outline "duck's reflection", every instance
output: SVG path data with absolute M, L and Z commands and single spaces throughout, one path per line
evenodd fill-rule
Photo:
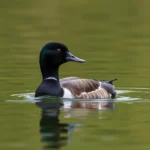
M 100 110 L 113 109 L 114 107 L 114 103 L 111 101 L 103 101 L 99 102 L 97 101 L 93 102 L 87 101 L 63 101 L 63 104 L 62 101 L 57 99 L 56 101 L 47 100 L 42 101 L 42 100 L 36 102 L 36 106 L 37 104 L 41 109 L 42 110 L 41 113 L 40 126 L 41 140 L 44 144 L 44 148 L 45 150 L 52 149 L 59 149 L 69 143 L 69 134 L 73 131 L 75 127 L 80 125 L 82 124 L 75 124 L 61 123 L 59 119 L 60 109 L 61 108 L 62 108 L 67 111 L 64 111 L 71 116 L 69 117 L 79 116 L 77 117 L 87 116 L 90 112 L 92 110 Z
M 92 100 L 78 100 L 72 101 L 67 100 L 63 102 L 65 103 L 64 104 L 63 108 L 66 113 L 65 117 L 69 118 L 74 117 L 87 117 L 88 115 L 89 114 L 94 111 L 95 112 L 100 112 L 106 110 L 114 110 L 115 108 L 115 104 L 113 100 L 96 100 L 98 101 Z M 99 119 L 101 116 L 98 116 Z M 98 114 L 100 115 L 100 113 Z M 96 113 L 95 114 L 96 116 Z
M 67 144 L 68 137 L 67 136 L 68 131 L 67 127 L 68 129 L 68 124 L 66 124 L 60 123 L 58 118 L 54 117 L 51 118 L 47 116 L 43 115 L 40 122 L 40 132 L 42 136 L 42 142 L 46 143 L 45 144 L 44 148 L 46 149 L 55 148 L 59 148 Z M 60 134 L 64 134 L 63 136 Z
M 42 110 L 42 114 L 40 122 L 40 131 L 42 138 L 41 136 L 41 140 L 44 144 L 44 147 L 42 147 L 46 150 L 56 148 L 54 149 L 58 149 L 63 146 L 67 144 L 68 142 L 68 124 L 66 123 L 61 123 L 59 120 L 59 113 L 61 105 L 61 103 L 57 103 L 43 102 L 41 101 L 36 103 Z

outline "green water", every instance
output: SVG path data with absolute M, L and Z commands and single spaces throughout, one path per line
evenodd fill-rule
M 0 150 L 32 150 L 34 149 L 39 150 L 43 149 L 44 142 L 41 140 L 43 136 L 40 129 L 41 110 L 35 104 L 27 101 L 33 99 L 34 91 L 41 81 L 41 75 L 38 62 L 39 52 L 43 45 L 50 41 L 57 41 L 65 43 L 73 54 L 86 60 L 87 64 L 70 63 L 64 64 L 60 69 L 60 77 L 73 76 L 77 76 L 87 78 L 108 79 L 119 78 L 115 83 L 118 93 L 118 97 L 114 103 L 114 108 L 109 110 L 76 110 L 72 115 L 64 110 L 60 114 L 60 124 L 66 124 L 67 127 L 72 125 L 74 130 L 69 135 L 65 129 L 63 144 L 56 149 L 69 150 L 97 150 L 101 149 L 110 150 L 118 150 L 122 149 L 137 150 L 150 149 L 150 106 L 149 95 L 150 81 L 149 77 L 150 71 L 150 62 L 149 58 L 150 54 L 150 0 L 107 0 L 103 1 L 99 0 L 92 1 L 80 0 L 53 1 L 49 0 L 42 1 L 38 0 L 14 0 L 12 1 L 6 0 L 0 2 L 0 75 L 0 94 L 1 98 L 0 103 Z M 53 149 L 49 147 L 44 149 Z

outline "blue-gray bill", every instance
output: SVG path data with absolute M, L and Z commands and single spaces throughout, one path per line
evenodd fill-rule
M 72 61 L 81 63 L 85 63 L 86 61 L 73 55 L 69 52 L 67 52 L 67 55 L 66 60 L 68 61 Z

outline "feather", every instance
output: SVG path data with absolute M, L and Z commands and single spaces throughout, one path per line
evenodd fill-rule
M 105 99 L 114 98 L 116 95 L 116 91 L 115 93 L 114 86 L 112 84 L 113 81 L 116 80 L 116 79 L 108 81 L 101 81 L 93 79 L 82 79 L 75 77 L 68 77 L 70 78 L 65 78 L 60 80 L 60 84 L 62 88 L 67 89 L 71 92 L 74 97 L 74 98 L 83 99 Z

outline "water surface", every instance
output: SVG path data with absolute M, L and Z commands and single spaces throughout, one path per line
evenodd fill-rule
M 150 65 L 149 61 L 150 51 L 150 9 L 150 0 L 129 0 L 123 1 L 115 0 L 113 1 L 109 0 L 101 1 L 97 0 L 93 1 L 78 0 L 74 1 L 48 1 L 50 0 L 40 1 L 29 0 L 23 1 L 15 0 L 12 2 L 6 0 L 0 2 L 0 50 L 0 75 L 0 93 L 1 99 L 0 104 L 0 111 L 1 115 L 0 124 L 0 130 L 1 134 L 0 143 L 0 149 L 7 150 L 17 150 L 21 149 L 24 150 L 59 149 L 68 150 L 81 149 L 92 150 L 102 149 L 111 150 L 124 149 L 141 150 L 150 148 L 150 126 L 150 117 L 149 83 Z M 57 41 L 65 43 L 72 53 L 86 60 L 86 64 L 71 63 L 64 64 L 60 69 L 60 77 L 73 76 L 102 79 L 108 79 L 119 78 L 115 83 L 118 96 L 108 108 L 98 107 L 102 109 L 71 108 L 72 100 L 65 101 L 65 108 L 61 109 L 59 119 L 48 119 L 43 117 L 41 108 L 37 107 L 33 97 L 35 89 L 41 81 L 41 75 L 38 62 L 40 48 L 49 41 Z M 49 136 L 52 134 L 56 141 L 49 144 L 56 145 L 50 147 L 48 142 L 42 139 L 47 135 L 47 140 L 51 141 Z M 48 131 L 41 130 L 41 126 L 49 126 Z

